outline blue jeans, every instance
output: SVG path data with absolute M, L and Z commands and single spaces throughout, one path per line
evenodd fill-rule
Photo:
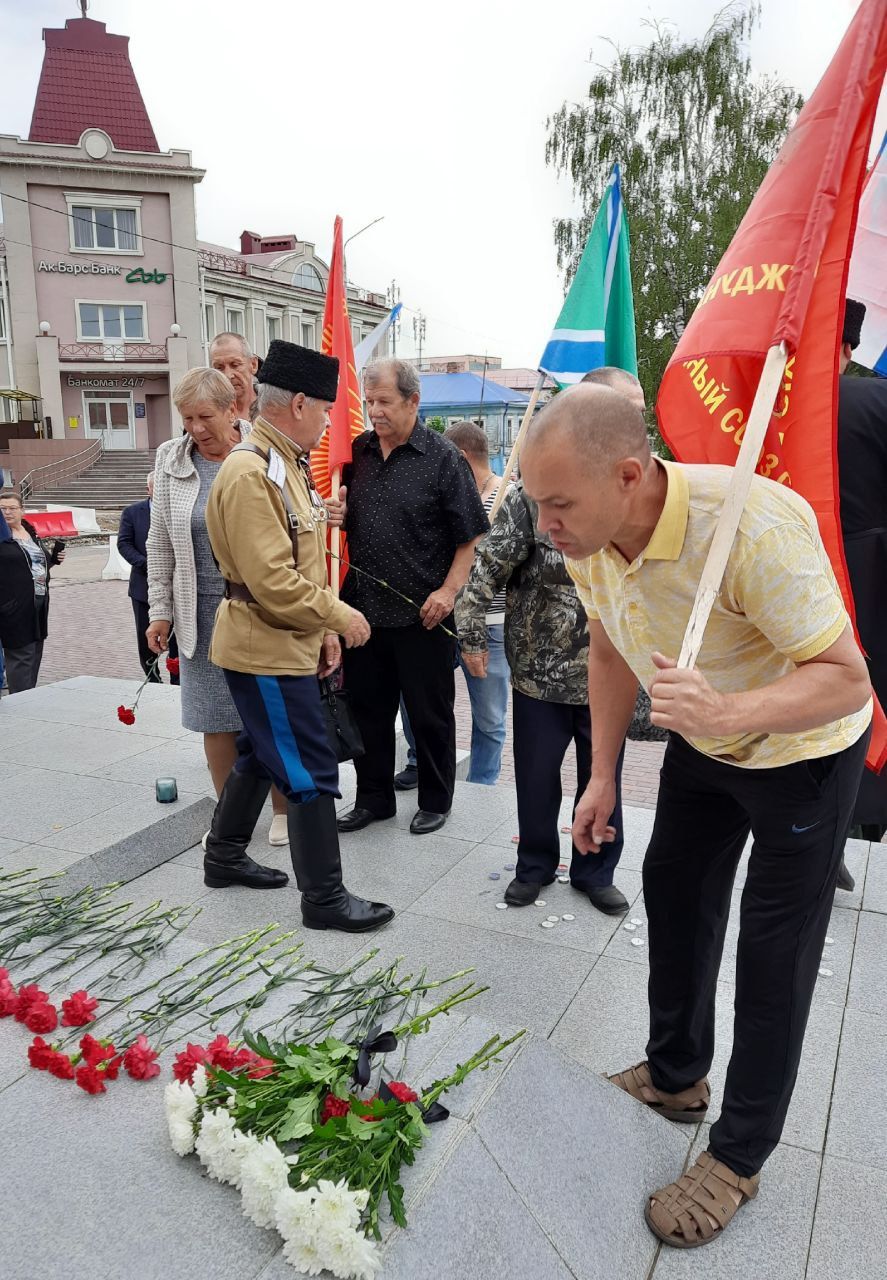
M 488 672 L 485 678 L 472 677 L 460 660 L 468 689 L 472 712 L 471 756 L 467 781 L 484 785 L 492 785 L 497 782 L 501 767 L 501 757 L 506 735 L 506 723 L 509 683 L 509 671 L 504 648 L 504 624 L 493 624 L 488 629 Z M 401 715 L 408 748 L 407 767 L 416 767 L 415 742 L 405 707 L 401 698 Z

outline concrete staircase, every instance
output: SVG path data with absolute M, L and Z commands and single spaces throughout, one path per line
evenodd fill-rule
M 154 450 L 105 452 L 97 463 L 80 475 L 64 480 L 59 486 L 35 489 L 29 501 L 31 505 L 38 506 L 47 502 L 103 510 L 117 510 L 146 497 L 146 476 L 154 469 Z

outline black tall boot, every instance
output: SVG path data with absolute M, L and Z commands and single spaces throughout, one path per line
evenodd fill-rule
M 262 808 L 270 790 L 270 780 L 232 769 L 214 811 L 211 829 L 206 838 L 204 863 L 205 885 L 216 888 L 238 885 L 259 889 L 280 888 L 289 882 L 285 872 L 262 866 L 250 858 L 246 852 Z
M 325 794 L 307 803 L 290 803 L 288 809 L 288 826 L 292 861 L 297 884 L 302 894 L 301 910 L 304 926 L 314 929 L 336 929 L 348 932 L 361 932 L 381 926 L 393 918 L 394 912 L 390 906 L 365 900 L 351 894 L 343 885 L 334 797 Z

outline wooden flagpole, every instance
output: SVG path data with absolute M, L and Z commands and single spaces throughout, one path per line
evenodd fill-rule
M 330 585 L 336 599 L 340 598 L 340 581 L 341 577 L 340 556 L 340 526 L 331 526 L 330 531 L 330 551 L 333 562 L 331 566 Z M 331 475 L 331 497 L 337 499 L 341 482 L 341 468 L 336 467 Z
M 526 436 L 533 414 L 544 384 L 545 374 L 539 371 L 537 381 L 528 404 L 517 436 L 513 446 L 495 499 L 489 515 L 490 523 L 492 523 L 504 499 L 512 475 L 518 462 L 520 450 Z
M 707 623 L 719 590 L 759 459 L 767 428 L 781 383 L 788 356 L 785 344 L 781 342 L 768 350 L 732 476 L 703 570 L 677 664 L 679 669 L 692 669 L 697 661 Z

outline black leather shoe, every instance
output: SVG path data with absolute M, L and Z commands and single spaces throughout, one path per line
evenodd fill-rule
M 337 818 L 337 827 L 339 832 L 346 833 L 359 831 L 374 822 L 387 820 L 369 810 L 361 807 L 356 806 L 345 814 Z
M 216 861 L 208 853 L 204 859 L 204 883 L 211 888 L 220 888 L 238 885 L 256 889 L 274 889 L 284 887 L 290 879 L 285 872 L 262 866 L 245 854 L 234 860 Z
M 393 918 L 394 910 L 386 904 L 368 901 L 351 894 L 343 884 L 334 800 L 332 796 L 322 795 L 315 800 L 300 804 L 291 803 L 288 807 L 288 825 L 292 861 L 297 883 L 302 894 L 301 910 L 304 927 L 312 929 L 334 929 L 350 933 L 364 932 L 385 924 Z
M 396 790 L 403 791 L 408 791 L 418 789 L 418 770 L 416 765 L 408 765 L 401 771 L 394 776 L 394 786 Z
M 630 907 L 627 899 L 615 885 L 587 889 L 580 886 L 574 885 L 573 887 L 587 896 L 594 907 L 605 914 L 612 915 L 625 915 Z
M 514 878 L 504 892 L 504 900 L 511 906 L 519 907 L 533 904 L 542 892 L 543 886 L 536 882 L 522 882 Z
M 442 828 L 448 819 L 449 813 L 434 813 L 419 809 L 410 823 L 410 833 L 418 835 L 430 834 Z
M 849 871 L 843 858 L 842 858 L 838 874 L 836 888 L 848 892 L 852 892 L 855 887 L 855 880 Z

